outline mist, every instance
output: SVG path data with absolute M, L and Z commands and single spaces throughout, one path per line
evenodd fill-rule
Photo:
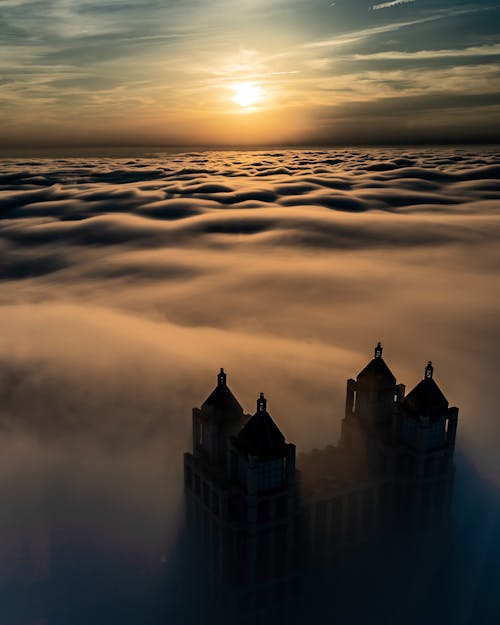
M 181 590 L 187 556 L 183 556 L 182 454 L 191 446 L 191 407 L 200 405 L 213 388 L 220 366 L 228 370 L 228 384 L 247 412 L 253 412 L 258 393 L 265 390 L 273 418 L 299 452 L 336 443 L 344 406 L 345 381 L 363 369 L 377 341 L 384 342 L 384 356 L 399 380 L 410 389 L 421 379 L 426 361 L 433 360 L 436 380 L 452 405 L 460 406 L 455 511 L 460 557 L 456 587 L 471 587 L 460 623 L 467 623 L 487 589 L 482 577 L 500 565 L 498 541 L 492 529 L 497 521 L 500 472 L 496 394 L 500 300 L 498 295 L 500 164 L 493 149 L 459 148 L 311 150 L 236 152 L 148 153 L 136 158 L 4 159 L 0 183 L 0 328 L 0 491 L 4 502 L 0 516 L 2 623 L 30 622 L 30 610 L 50 615 L 51 622 L 150 622 L 166 615 L 182 623 L 188 598 Z M 26 614 L 18 614 L 13 587 L 27 592 Z

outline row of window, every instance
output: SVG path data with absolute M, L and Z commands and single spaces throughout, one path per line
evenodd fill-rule
M 410 454 L 399 454 L 395 460 L 397 462 L 395 467 L 390 464 L 391 458 L 385 453 L 381 453 L 378 459 L 378 468 L 382 475 L 391 475 L 395 472 L 398 477 L 418 477 L 417 472 L 419 468 L 418 459 L 414 456 Z M 429 477 L 441 475 L 447 472 L 452 461 L 452 456 L 444 449 L 441 455 L 432 455 L 425 458 L 423 466 L 424 473 L 424 477 Z
M 185 470 L 185 483 L 187 488 L 200 498 L 204 505 L 212 511 L 215 515 L 219 515 L 220 511 L 220 500 L 219 495 L 216 491 L 212 489 L 210 484 L 202 479 L 201 475 L 194 471 L 191 466 L 186 465 Z M 257 505 L 257 522 L 265 522 L 286 517 L 288 513 L 288 495 L 282 495 L 271 500 L 269 499 L 260 500 Z M 237 522 L 246 520 L 247 514 L 247 508 L 245 504 L 245 499 L 237 495 L 230 498 L 228 502 L 228 511 L 229 519 Z
M 446 429 L 445 421 L 441 420 L 424 428 L 419 427 L 415 419 L 410 417 L 406 417 L 403 422 L 403 427 L 402 431 L 403 439 L 409 446 L 416 447 L 420 443 L 423 450 L 435 449 L 444 446 L 446 442 Z M 419 442 L 419 436 L 422 437 Z
M 214 490 L 211 489 L 210 484 L 202 480 L 200 475 L 192 470 L 190 466 L 186 464 L 185 471 L 185 484 L 187 488 L 191 490 L 202 500 L 206 507 L 210 508 L 214 514 L 218 515 L 220 510 L 220 501 L 218 493 Z
M 250 469 L 245 457 L 240 456 L 238 460 L 238 478 L 241 484 L 247 486 L 251 470 L 256 481 L 256 485 L 258 492 L 268 492 L 282 487 L 284 480 L 284 461 L 282 458 L 266 462 L 259 463 L 258 466 Z
M 449 503 L 447 495 L 449 487 L 447 479 L 426 483 L 420 500 L 414 499 L 414 494 L 407 490 L 404 483 L 397 484 L 387 483 L 380 488 L 349 493 L 331 500 L 324 500 L 310 506 L 306 521 L 309 527 L 309 532 L 318 548 L 322 548 L 325 539 L 328 535 L 334 544 L 365 536 L 377 528 L 381 529 L 402 528 L 410 524 L 425 524 L 431 519 L 443 513 Z M 418 508 L 413 507 L 416 501 Z

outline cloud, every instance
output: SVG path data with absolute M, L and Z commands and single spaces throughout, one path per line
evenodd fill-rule
M 450 49 L 420 50 L 408 52 L 406 51 L 385 51 L 368 54 L 357 54 L 353 56 L 354 59 L 359 60 L 429 60 L 447 58 L 460 58 L 488 56 L 500 56 L 500 44 L 488 44 L 486 45 L 469 47 L 457 49 Z
M 485 7 L 480 7 L 461 9 L 444 9 L 429 13 L 417 18 L 373 26 L 348 32 L 342 33 L 332 38 L 307 43 L 302 46 L 305 49 L 342 46 L 359 42 L 380 35 L 412 27 L 434 22 L 453 17 L 458 17 L 472 13 L 486 11 Z M 381 9 L 395 5 L 393 2 L 373 6 Z M 402 4 L 416 0 L 401 0 L 395 4 Z
M 391 32 L 395 32 L 401 29 L 442 18 L 440 17 L 426 17 L 418 19 L 399 22 L 371 27 L 338 35 L 338 36 L 328 39 L 310 42 L 303 45 L 303 49 L 308 49 L 343 46 L 359 42 L 365 39 L 375 36 Z
M 500 484 L 496 388 L 500 310 L 498 300 L 500 165 L 495 148 L 324 149 L 154 153 L 122 157 L 16 158 L 4 159 L 0 181 L 0 327 L 0 495 L 4 503 L 0 515 L 0 605 L 6 606 L 5 581 L 39 583 L 51 571 L 51 592 L 62 622 L 77 613 L 82 623 L 90 620 L 137 622 L 145 604 L 175 623 L 183 602 L 183 571 L 178 559 L 182 482 L 182 453 L 190 445 L 191 408 L 204 400 L 214 386 L 216 372 L 222 365 L 229 371 L 229 384 L 247 411 L 252 411 L 258 392 L 267 392 L 270 411 L 286 435 L 302 451 L 337 441 L 344 403 L 345 381 L 365 365 L 377 340 L 384 341 L 386 358 L 399 380 L 413 387 L 429 358 L 436 363 L 436 379 L 451 402 L 460 406 L 459 449 L 482 477 Z M 158 607 L 158 575 L 171 580 Z
M 393 0 L 391 1 L 372 5 L 372 10 L 380 10 L 394 7 L 406 4 L 414 3 L 417 0 Z
M 448 1 L 437 8 L 425 3 L 409 19 L 390 20 L 392 11 L 369 11 L 360 3 L 337 3 L 333 23 L 330 3 L 298 0 L 236 4 L 223 0 L 217 0 L 216 5 L 182 0 L 166 4 L 148 0 L 139 6 L 132 2 L 61 2 L 42 0 L 35 2 L 8 2 L 3 13 L 0 106 L 4 123 L 1 145 L 205 145 L 306 144 L 316 141 L 315 104 L 356 99 L 356 82 L 350 79 L 352 61 L 370 71 L 373 63 L 390 62 L 392 57 L 374 56 L 386 54 L 388 34 L 403 34 L 402 55 L 414 50 L 426 52 L 427 41 L 439 40 L 444 56 L 428 57 L 428 61 L 451 69 L 461 57 L 464 67 L 476 48 L 482 56 L 492 57 L 497 43 L 489 28 L 498 10 L 483 0 L 460 8 Z M 228 85 L 240 81 L 256 81 L 266 94 L 250 123 L 230 101 Z M 462 108 L 470 120 L 458 120 L 452 130 L 455 135 L 466 134 L 480 115 L 479 109 Z M 374 102 L 393 84 L 389 75 L 380 87 L 362 95 Z M 409 82 L 398 84 L 399 95 L 415 98 Z M 468 83 L 464 83 L 463 94 L 484 93 Z M 338 80 L 338 88 L 325 90 L 324 82 L 333 79 Z M 431 123 L 438 113 L 426 122 L 430 137 L 436 133 Z M 385 140 L 386 128 L 379 127 L 378 142 Z M 389 51 L 398 62 L 407 61 L 395 52 Z M 441 27 L 448 19 L 453 22 L 453 28 Z M 422 136 L 417 128 L 412 139 Z M 470 52 L 452 54 L 462 48 Z M 474 28 L 468 26 L 473 16 Z

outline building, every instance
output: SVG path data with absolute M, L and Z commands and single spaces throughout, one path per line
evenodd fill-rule
M 261 392 L 254 416 L 246 415 L 227 385 L 226 374 L 221 369 L 215 389 L 201 407 L 193 409 L 193 452 L 185 454 L 185 486 L 188 524 L 201 559 L 211 572 L 211 597 L 228 597 L 239 605 L 230 606 L 252 616 L 276 608 L 283 614 L 283 605 L 291 606 L 290 597 L 297 595 L 299 571 L 330 565 L 362 545 L 375 544 L 398 535 L 408 535 L 444 527 L 449 518 L 454 474 L 453 458 L 459 409 L 450 407 L 434 378 L 434 370 L 430 362 L 426 365 L 423 378 L 408 395 L 403 384 L 399 384 L 383 358 L 383 349 L 379 342 L 372 359 L 356 378 L 347 381 L 345 413 L 338 445 L 300 455 L 297 470 L 295 464 L 295 446 L 287 442 L 267 410 L 267 400 Z
M 193 452 L 185 454 L 185 485 L 188 529 L 196 547 L 197 559 L 202 565 L 201 573 L 205 583 L 207 611 L 218 610 L 217 623 L 226 616 L 229 622 L 236 609 L 242 618 L 254 619 L 260 612 L 267 613 L 277 606 L 289 606 L 297 575 L 296 555 L 298 515 L 295 460 L 295 446 L 288 443 L 267 410 L 267 401 L 262 392 L 257 400 L 257 409 L 253 416 L 245 415 L 241 406 L 228 387 L 225 373 L 222 368 L 217 377 L 217 386 L 200 408 L 193 409 Z
M 455 467 L 453 461 L 459 409 L 450 406 L 434 379 L 434 371 L 431 362 L 426 365 L 423 379 L 405 396 L 405 385 L 399 384 L 383 358 L 380 342 L 375 349 L 374 357 L 355 379 L 347 380 L 346 404 L 339 445 L 300 455 L 302 508 L 309 553 L 317 559 L 349 547 L 395 535 L 435 528 L 445 525 L 449 518 Z

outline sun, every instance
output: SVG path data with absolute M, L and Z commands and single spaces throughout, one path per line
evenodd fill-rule
M 249 82 L 237 83 L 231 87 L 235 93 L 231 100 L 244 108 L 249 108 L 261 101 L 263 97 L 263 92 L 261 87 L 257 84 Z

